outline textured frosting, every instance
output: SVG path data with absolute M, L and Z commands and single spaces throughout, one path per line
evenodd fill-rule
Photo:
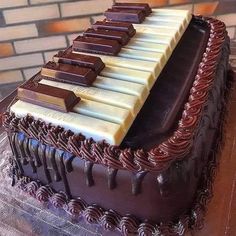
M 54 207 L 58 208 L 62 208 L 73 217 L 78 217 L 83 216 L 88 223 L 99 224 L 106 230 L 118 230 L 124 235 L 128 235 L 133 234 L 141 236 L 156 235 L 184 235 L 189 228 L 196 229 L 202 228 L 206 209 L 206 205 L 212 196 L 212 185 L 215 174 L 215 170 L 217 165 L 216 153 L 212 153 L 212 157 L 208 164 L 204 169 L 201 181 L 202 182 L 201 189 L 198 190 L 196 199 L 191 210 L 188 214 L 180 215 L 178 222 L 173 222 L 156 224 L 148 221 L 142 222 L 133 216 L 131 215 L 127 215 L 123 216 L 111 209 L 107 210 L 95 204 L 89 205 L 82 198 L 70 199 L 68 198 L 65 193 L 61 192 L 57 193 L 48 186 L 44 186 L 38 181 L 33 181 L 27 177 L 23 177 L 17 182 L 17 186 L 21 189 L 42 202 L 51 202 Z M 219 134 L 216 143 L 215 152 L 220 150 L 219 146 L 221 139 Z M 221 121 L 223 124 L 223 116 Z
M 104 165 L 116 169 L 124 169 L 132 171 L 160 171 L 168 168 L 173 161 L 183 159 L 188 154 L 191 149 L 196 129 L 199 123 L 204 105 L 207 100 L 209 91 L 212 84 L 221 48 L 226 36 L 225 25 L 221 21 L 210 18 L 199 17 L 207 22 L 210 28 L 210 35 L 205 52 L 199 66 L 198 71 L 187 102 L 184 107 L 181 118 L 179 121 L 176 131 L 165 141 L 148 151 L 141 149 L 136 150 L 124 149 L 123 150 L 116 146 L 107 144 L 105 141 L 97 142 L 91 139 L 87 139 L 81 134 L 77 135 L 60 127 L 55 127 L 51 124 L 47 125 L 42 121 L 37 121 L 30 117 L 26 117 L 21 119 L 17 118 L 12 114 L 6 113 L 3 117 L 3 123 L 6 128 L 15 131 L 22 131 L 30 137 L 34 138 L 46 144 L 51 144 L 56 147 L 62 149 L 91 162 Z

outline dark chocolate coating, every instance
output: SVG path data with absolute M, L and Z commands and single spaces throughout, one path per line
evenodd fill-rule
M 115 40 L 101 38 L 95 37 L 78 36 L 73 42 L 73 51 L 84 52 L 101 54 L 112 55 L 116 55 L 120 52 L 121 48 L 121 45 Z
M 84 32 L 83 36 L 95 37 L 114 40 L 118 41 L 122 46 L 123 46 L 127 44 L 130 38 L 129 37 L 126 32 L 118 31 L 108 30 L 98 29 L 96 30 L 92 29 L 88 29 Z
M 198 66 L 201 61 L 209 35 L 209 31 L 206 22 L 193 20 L 190 24 L 161 73 L 151 91 L 145 103 L 135 120 L 128 133 L 123 141 L 121 146 L 126 147 L 149 149 L 166 138 L 171 130 L 177 125 L 174 121 L 180 118 L 183 105 L 189 95 L 189 91 L 194 81 Z M 143 134 L 145 134 L 145 142 L 143 139 Z
M 145 16 L 148 16 L 152 11 L 150 7 L 147 3 L 116 3 L 111 7 L 114 9 L 129 9 L 140 10 L 144 12 Z
M 87 55 L 79 54 L 72 53 L 72 49 L 71 47 L 64 51 L 59 51 L 55 56 L 54 54 L 53 60 L 56 62 L 67 64 L 75 65 L 89 68 L 95 71 L 96 74 L 98 74 L 102 71 L 105 66 L 100 57 L 91 56 Z
M 64 112 L 68 112 L 72 110 L 75 105 L 80 101 L 80 98 L 75 96 L 74 92 L 67 90 L 47 85 L 41 84 L 40 84 L 36 82 L 28 81 L 30 82 L 26 83 L 18 88 L 17 93 L 17 98 L 20 100 L 34 104 L 60 111 Z
M 139 24 L 143 22 L 145 18 L 145 16 L 144 12 L 140 10 L 124 9 L 109 9 L 103 14 L 105 15 L 107 20 L 121 22 L 126 22 L 135 23 Z
M 133 37 L 135 35 L 136 31 L 131 23 L 125 22 L 120 22 L 102 21 L 98 21 L 92 25 L 92 28 L 96 30 L 99 29 L 109 30 L 125 32 L 126 33 L 131 37 Z
M 208 161 L 207 158 L 214 148 L 214 141 L 217 137 L 217 131 L 219 128 L 220 116 L 225 107 L 226 73 L 228 64 L 229 48 L 229 41 L 227 40 L 224 44 L 213 84 L 205 107 L 204 108 L 198 128 L 196 130 L 191 151 L 183 160 L 173 162 L 171 166 L 166 170 L 158 172 L 133 172 L 125 170 L 118 170 L 94 164 L 88 160 L 84 161 L 82 152 L 77 157 L 50 145 L 43 144 L 33 138 L 27 138 L 25 134 L 21 133 L 14 133 L 11 137 L 16 160 L 22 173 L 34 179 L 38 179 L 44 184 L 49 184 L 57 191 L 63 191 L 74 198 L 81 197 L 89 204 L 95 203 L 107 209 L 112 208 L 124 216 L 126 213 L 133 214 L 142 220 L 147 219 L 157 222 L 163 221 L 166 222 L 177 219 L 179 215 L 188 211 L 194 199 L 202 170 Z M 196 58 L 194 56 L 201 45 L 204 49 L 204 40 L 207 36 L 208 28 L 201 27 L 201 22 L 192 22 L 191 26 L 184 36 L 185 40 L 179 42 L 180 46 L 176 48 L 171 58 L 180 66 L 189 68 L 189 65 L 181 61 L 178 56 L 180 52 L 185 59 L 193 58 L 192 63 L 198 65 L 201 55 Z M 173 72 L 172 82 L 166 81 L 170 87 L 178 74 Z M 143 142 L 149 133 L 142 132 Z M 196 49 L 186 54 L 182 52 L 188 51 L 188 47 Z M 58 141 L 63 147 L 63 136 Z M 167 69 L 171 71 L 173 68 L 167 63 Z M 171 127 L 171 131 L 177 119 L 175 118 Z M 156 93 L 155 86 L 150 95 Z M 201 40 L 191 40 L 198 36 Z M 157 133 L 156 138 L 158 143 L 158 136 L 164 136 Z M 179 82 L 183 86 L 187 86 L 186 83 Z M 164 92 L 171 94 L 171 89 Z M 161 124 L 155 123 L 156 127 Z M 184 101 L 184 100 L 180 109 L 181 111 Z M 141 113 L 147 118 L 146 114 Z M 130 154 L 127 150 L 126 155 Z M 188 75 L 188 69 L 185 76 Z M 25 126 L 22 122 L 20 125 Z M 151 140 L 147 139 L 147 143 Z
M 67 82 L 78 85 L 87 86 L 91 86 L 91 85 L 95 80 L 97 76 L 97 75 L 93 70 L 89 68 L 76 66 L 74 65 L 65 64 L 61 63 L 49 62 L 47 64 L 43 66 L 41 71 L 41 75 L 46 77 L 46 79 L 54 80 L 62 82 Z

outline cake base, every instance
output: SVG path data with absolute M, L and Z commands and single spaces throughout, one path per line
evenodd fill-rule
M 147 235 L 183 235 L 190 229 L 201 229 L 203 225 L 203 222 L 206 211 L 206 206 L 213 194 L 212 188 L 218 162 L 218 154 L 221 149 L 223 139 L 225 118 L 227 114 L 227 107 L 224 105 L 219 118 L 219 128 L 215 137 L 217 137 L 214 141 L 212 145 L 211 151 L 208 157 L 208 162 L 203 169 L 195 200 L 191 208 L 187 213 L 180 216 L 179 219 L 173 222 L 163 223 L 160 222 L 157 224 L 150 222 L 142 222 L 136 218 L 130 215 L 122 216 L 114 211 L 112 210 L 106 210 L 96 205 L 89 205 L 80 198 L 74 199 L 70 199 L 63 193 L 57 193 L 48 186 L 41 185 L 39 181 L 31 181 L 30 178 L 26 177 L 19 178 L 17 174 L 17 169 L 14 162 L 12 163 L 13 179 L 13 185 L 16 183 L 19 188 L 43 202 L 50 202 L 57 208 L 62 208 L 71 215 L 73 219 L 83 216 L 88 223 L 93 223 L 101 225 L 107 230 L 117 230 L 126 235 L 132 234 Z M 229 71 L 227 81 L 225 93 L 225 105 L 228 101 L 229 95 L 233 80 L 233 75 L 232 71 Z

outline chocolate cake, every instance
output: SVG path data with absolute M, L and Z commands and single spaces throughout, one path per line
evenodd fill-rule
M 212 194 L 211 185 L 216 159 L 216 153 L 221 139 L 223 120 L 230 82 L 227 77 L 229 50 L 229 41 L 224 23 L 212 18 L 191 16 L 188 11 L 161 9 L 152 9 L 146 4 L 130 4 L 124 3 L 115 5 L 105 13 L 106 20 L 94 23 L 85 33 L 74 40 L 73 46 L 55 55 L 52 61 L 43 66 L 42 70 L 18 89 L 18 94 L 3 117 L 3 123 L 8 135 L 14 157 L 12 163 L 13 183 L 39 200 L 45 202 L 49 201 L 56 207 L 61 207 L 74 217 L 84 216 L 87 222 L 99 224 L 107 230 L 116 230 L 125 235 L 181 235 L 189 228 L 199 227 L 206 202 Z

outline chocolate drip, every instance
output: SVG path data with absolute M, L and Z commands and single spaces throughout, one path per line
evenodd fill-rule
M 23 143 L 23 145 L 24 151 L 29 162 L 31 166 L 33 174 L 34 173 L 38 172 L 37 171 L 37 169 L 35 165 L 33 157 L 31 155 L 29 148 L 29 138 L 25 137 Z
M 113 189 L 117 186 L 116 179 L 117 174 L 118 170 L 113 168 L 108 167 L 107 169 L 108 181 L 108 187 L 109 189 Z
M 55 163 L 59 163 L 59 167 L 61 179 L 63 182 L 66 193 L 70 198 L 71 196 L 71 194 L 69 185 L 66 174 L 66 169 L 64 163 L 64 156 L 65 156 L 63 151 L 58 151 L 58 149 L 55 153 Z
M 36 140 L 32 139 L 30 139 L 29 142 L 29 149 L 32 157 L 33 156 L 34 158 L 36 167 L 38 167 L 42 166 L 42 164 L 38 154 L 39 144 Z
M 89 161 L 85 161 L 84 170 L 84 172 L 86 176 L 86 185 L 89 187 L 94 185 L 94 181 L 92 173 L 93 163 Z
M 24 134 L 20 133 L 19 134 L 17 139 L 19 146 L 20 155 L 22 159 L 22 163 L 23 165 L 27 165 L 28 163 L 28 161 L 27 161 L 25 152 L 24 147 L 24 142 L 25 138 Z
M 47 166 L 47 162 L 45 153 L 46 151 L 46 146 L 40 143 L 38 150 L 38 153 L 39 157 L 43 158 L 41 160 L 43 164 L 45 175 L 47 179 L 48 184 L 52 182 L 51 176 Z
M 72 162 L 75 157 L 75 156 L 67 152 L 65 152 L 63 156 L 63 164 L 65 167 L 66 172 L 69 173 L 73 171 Z
M 133 174 L 132 183 L 132 193 L 133 195 L 137 195 L 137 194 L 141 193 L 142 182 L 144 178 L 147 173 L 147 171 L 141 171 Z
M 58 182 L 61 180 L 61 177 L 58 170 L 57 164 L 55 158 L 56 153 L 56 149 L 52 147 L 49 147 L 49 145 L 46 149 L 46 157 L 47 157 L 49 161 L 48 163 L 51 163 L 49 164 L 50 166 L 50 170 L 51 168 L 54 172 L 54 179 L 57 183 Z
M 11 148 L 11 149 L 15 158 L 14 157 L 15 161 L 15 162 L 21 175 L 25 174 L 24 173 L 24 172 L 19 156 L 17 150 L 16 145 L 18 138 L 17 140 L 17 135 L 16 133 L 12 133 L 12 135 L 9 131 L 8 135 L 10 142 L 9 141 Z

